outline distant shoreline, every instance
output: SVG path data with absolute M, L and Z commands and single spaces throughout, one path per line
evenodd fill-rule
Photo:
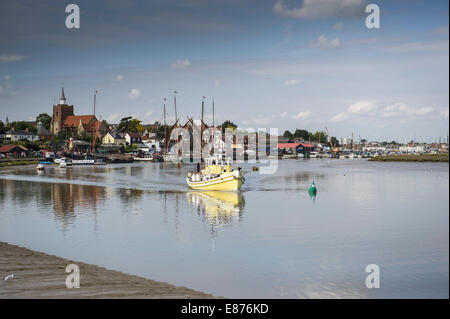
M 380 156 L 374 157 L 369 159 L 369 161 L 396 162 L 449 162 L 449 153 L 445 154 L 427 154 L 415 155 L 411 154 L 397 155 L 392 155 Z
M 211 295 L 184 287 L 175 286 L 164 282 L 160 282 L 116 271 L 106 269 L 102 267 L 64 259 L 56 256 L 34 251 L 18 246 L 0 242 L 0 299 L 49 298 L 81 298 L 85 299 L 98 298 L 146 298 L 169 299 L 179 299 L 218 298 Z M 70 274 L 65 272 L 66 266 L 70 264 L 75 264 L 79 266 L 80 272 L 80 288 L 66 288 L 66 277 Z M 4 278 L 14 273 L 14 278 L 5 281 Z
M 43 160 L 36 160 L 30 159 L 32 160 L 6 160 L 0 161 L 0 167 L 12 167 L 29 165 L 38 164 L 38 163 Z

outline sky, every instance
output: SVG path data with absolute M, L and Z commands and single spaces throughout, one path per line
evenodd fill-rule
M 215 102 L 215 123 L 232 120 L 242 128 L 277 128 L 281 134 L 285 129 L 329 130 L 330 135 L 340 137 L 360 136 L 370 140 L 384 140 L 432 142 L 447 136 L 449 129 L 449 1 L 403 0 L 344 0 L 157 0 L 137 1 L 99 0 L 95 1 L 1 0 L 0 5 L 0 120 L 32 120 L 40 113 L 52 113 L 52 105 L 58 101 L 63 84 L 68 104 L 73 104 L 77 115 L 93 114 L 93 94 L 98 89 L 96 116 L 116 124 L 124 116 L 135 116 L 146 124 L 162 120 L 163 98 L 167 98 L 168 121 L 174 121 L 173 96 L 176 89 L 178 116 L 184 124 L 187 116 L 200 117 L 202 96 L 205 96 L 205 119 L 211 124 L 213 98 Z M 64 23 L 68 14 L 65 9 L 72 2 L 80 7 L 80 29 L 68 29 Z M 380 7 L 380 28 L 367 29 L 365 8 L 371 2 Z

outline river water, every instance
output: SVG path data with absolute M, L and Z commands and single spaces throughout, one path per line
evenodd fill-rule
M 276 174 L 263 175 L 244 166 L 247 172 L 246 181 L 240 193 L 188 191 L 183 178 L 192 167 L 163 163 L 142 163 L 76 167 L 64 169 L 55 166 L 38 173 L 33 167 L 0 170 L 0 240 L 66 258 L 125 272 L 230 298 L 449 298 L 449 163 L 379 163 L 358 159 L 324 160 L 281 160 Z M 380 287 L 369 289 L 365 285 L 368 264 L 378 264 L 380 272 Z M 308 195 L 308 187 L 314 179 L 318 190 L 315 198 Z

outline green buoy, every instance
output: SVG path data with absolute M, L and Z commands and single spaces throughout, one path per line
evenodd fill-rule
M 315 195 L 317 191 L 317 189 L 314 181 L 313 181 L 309 188 L 309 192 L 311 195 Z

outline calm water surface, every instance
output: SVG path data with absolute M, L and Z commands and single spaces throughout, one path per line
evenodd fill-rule
M 55 167 L 40 173 L 33 168 L 0 169 L 0 240 L 63 257 L 97 265 L 226 297 L 249 298 L 449 298 L 449 166 L 445 163 L 374 163 L 363 160 L 280 160 L 277 174 L 261 175 L 257 172 L 248 172 L 246 182 L 240 194 L 215 192 L 192 192 L 185 187 L 184 176 L 191 167 L 151 163 L 77 167 L 66 169 Z M 381 275 L 381 286 L 378 290 L 365 288 L 366 264 L 379 264 Z M 311 198 L 306 190 L 314 178 L 318 189 L 317 198 Z

